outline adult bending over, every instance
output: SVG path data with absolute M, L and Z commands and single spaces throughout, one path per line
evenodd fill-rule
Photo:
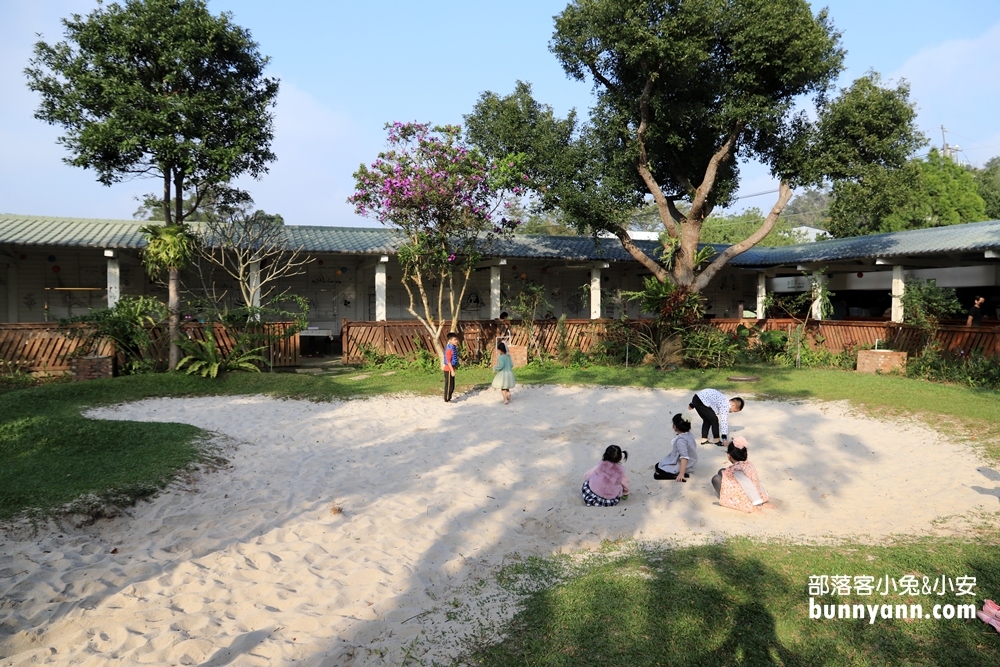
M 731 412 L 740 412 L 745 404 L 744 400 L 738 396 L 728 400 L 720 391 L 713 389 L 703 389 L 695 394 L 689 405 L 689 409 L 696 410 L 703 421 L 700 444 L 706 444 L 710 428 L 716 445 L 724 446 L 728 436 L 729 427 L 727 415 Z
M 680 414 L 676 414 L 672 419 L 672 426 L 676 435 L 672 440 L 672 448 L 669 454 L 654 466 L 654 480 L 676 480 L 684 483 L 693 471 L 698 460 L 696 443 L 694 437 L 690 432 L 692 423 Z
M 752 514 L 754 509 L 769 501 L 769 497 L 761 484 L 755 466 L 748 461 L 747 440 L 743 437 L 738 435 L 728 447 L 727 453 L 731 466 L 721 469 L 711 480 L 713 486 L 720 499 L 720 505 Z

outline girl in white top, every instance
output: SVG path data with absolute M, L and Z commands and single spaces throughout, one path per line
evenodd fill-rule
M 659 480 L 675 480 L 679 482 L 685 482 L 687 477 L 693 472 L 698 460 L 696 443 L 691 430 L 691 422 L 679 414 L 675 414 L 672 420 L 673 429 L 676 435 L 673 439 L 671 452 L 655 466 L 654 479 Z

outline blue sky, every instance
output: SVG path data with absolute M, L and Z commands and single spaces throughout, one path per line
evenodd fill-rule
M 554 16 L 566 6 L 566 0 L 509 0 L 505 2 L 409 1 L 210 0 L 213 12 L 231 11 L 238 23 L 251 30 L 263 53 L 271 57 L 270 73 L 281 79 L 274 147 L 278 160 L 261 180 L 244 183 L 261 209 L 282 214 L 289 224 L 368 225 L 378 224 L 356 216 L 345 200 L 352 190 L 352 173 L 361 162 L 371 162 L 383 145 L 383 123 L 390 121 L 460 122 L 483 90 L 509 93 L 517 79 L 532 82 L 536 97 L 563 113 L 573 107 L 583 110 L 591 103 L 590 86 L 568 80 L 547 48 Z M 960 159 L 978 166 L 1000 152 L 1000 3 L 995 0 L 831 0 L 827 5 L 848 52 L 843 84 L 873 68 L 889 79 L 907 78 L 920 112 L 919 123 L 934 145 L 941 145 L 941 124 L 949 128 L 948 142 L 961 145 Z M 0 212 L 39 215 L 129 219 L 136 207 L 136 196 L 157 189 L 153 181 L 136 181 L 105 187 L 96 182 L 93 173 L 62 164 L 63 150 L 54 143 L 59 131 L 32 118 L 38 98 L 25 87 L 23 72 L 38 32 L 49 42 L 62 39 L 60 18 L 96 8 L 95 0 L 0 0 Z M 774 189 L 775 185 L 763 170 L 750 164 L 744 171 L 742 195 Z M 740 200 L 740 206 L 771 207 L 773 194 Z

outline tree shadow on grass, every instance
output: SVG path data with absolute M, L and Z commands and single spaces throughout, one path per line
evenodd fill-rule
M 831 557 L 848 572 L 868 572 L 872 557 L 898 576 L 924 568 L 929 575 L 941 559 L 912 546 L 845 550 L 846 557 L 813 547 L 757 547 L 743 540 L 729 543 L 625 556 L 599 566 L 555 588 L 533 595 L 507 628 L 506 638 L 498 644 L 478 648 L 469 658 L 469 663 L 487 666 L 515 664 L 566 666 L 584 664 L 630 667 L 666 665 L 691 667 L 854 665 L 924 665 L 961 666 L 1000 663 L 1000 644 L 995 633 L 977 620 L 929 620 L 809 619 L 806 572 L 830 566 Z M 1000 557 L 978 545 L 945 546 L 945 560 L 956 570 L 948 576 L 976 575 L 979 593 L 1000 587 Z M 938 603 L 969 604 L 973 599 L 934 596 L 911 599 L 891 597 L 867 599 L 867 603 L 923 603 L 925 615 Z M 787 551 L 788 555 L 775 557 L 775 551 Z M 827 596 L 825 603 L 842 602 Z

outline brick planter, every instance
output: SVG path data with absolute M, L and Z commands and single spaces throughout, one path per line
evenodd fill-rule
M 71 372 L 74 381 L 79 381 L 113 377 L 115 368 L 114 357 L 110 356 L 85 356 L 70 359 Z
M 907 353 L 902 351 L 876 350 L 863 350 L 858 352 L 857 371 L 867 373 L 888 373 L 895 370 L 902 372 L 905 367 L 907 359 Z
M 508 353 L 511 357 L 513 368 L 519 368 L 527 365 L 527 354 L 528 350 L 527 346 L 510 344 L 507 344 Z M 494 365 L 497 363 L 497 358 L 500 352 L 494 348 L 491 358 L 491 364 Z

